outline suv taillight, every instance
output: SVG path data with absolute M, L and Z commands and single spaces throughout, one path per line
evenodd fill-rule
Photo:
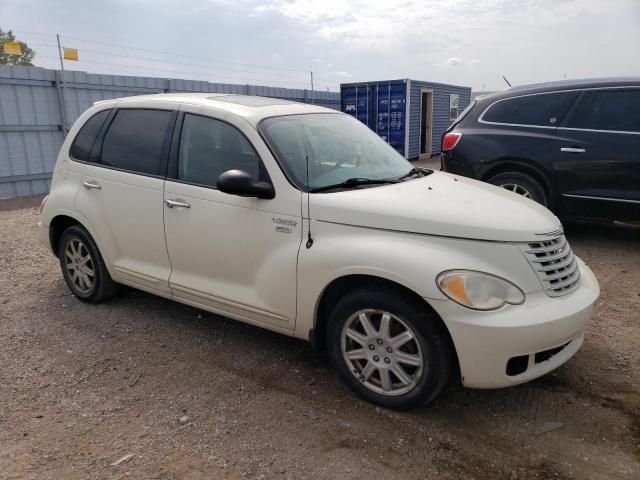
M 48 199 L 49 195 L 47 194 L 43 199 L 40 205 L 39 210 L 39 214 L 41 214 L 44 207 Z
M 443 137 L 441 151 L 447 151 L 452 150 L 458 143 L 462 137 L 462 133 L 456 132 L 447 132 Z

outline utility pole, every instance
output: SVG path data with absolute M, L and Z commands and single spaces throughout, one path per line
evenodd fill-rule
M 313 105 L 314 101 L 314 86 L 313 71 L 310 71 L 311 92 L 311 102 Z
M 60 35 L 56 33 L 58 49 L 61 71 L 61 75 L 63 90 L 63 116 L 65 125 L 63 126 L 63 130 L 65 137 L 68 130 L 68 112 L 67 107 L 68 103 L 66 82 L 63 59 L 63 55 L 60 40 Z

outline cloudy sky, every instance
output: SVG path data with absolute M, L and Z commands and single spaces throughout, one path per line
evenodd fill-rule
M 470 86 L 475 90 L 504 89 L 503 74 L 515 85 L 557 79 L 601 76 L 640 75 L 640 0 L 348 0 L 118 0 L 104 1 L 82 0 L 0 0 L 0 29 L 10 29 L 37 50 L 36 65 L 51 67 L 56 65 L 55 33 L 61 33 L 63 46 L 79 48 L 80 62 L 66 62 L 66 68 L 93 72 L 185 78 L 232 83 L 247 83 L 309 88 L 309 70 L 314 70 L 316 89 L 337 91 L 341 82 L 409 78 Z

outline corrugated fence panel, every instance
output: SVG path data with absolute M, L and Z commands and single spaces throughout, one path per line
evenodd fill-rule
M 63 94 L 59 71 L 33 67 L 0 65 L 0 198 L 33 195 L 49 191 L 50 179 L 58 152 L 64 140 L 62 103 Z M 203 92 L 265 96 L 315 104 L 338 110 L 340 106 L 339 93 L 264 86 L 215 83 L 189 80 L 97 74 L 75 71 L 66 71 L 68 125 L 72 124 L 81 113 L 97 101 L 135 95 L 169 92 Z

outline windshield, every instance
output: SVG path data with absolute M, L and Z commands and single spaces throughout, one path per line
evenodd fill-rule
M 268 118 L 260 124 L 260 129 L 277 156 L 281 165 L 294 183 L 301 189 L 306 191 L 343 183 L 351 179 L 383 180 L 396 179 L 409 173 L 413 166 L 402 156 L 367 127 L 350 116 L 339 114 L 304 114 Z M 307 179 L 307 157 L 308 159 L 308 182 Z

